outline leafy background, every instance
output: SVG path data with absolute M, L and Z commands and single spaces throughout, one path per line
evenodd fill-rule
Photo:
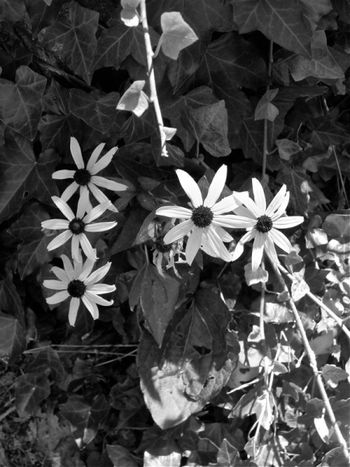
M 182 166 L 205 187 L 222 162 L 229 167 L 228 188 L 238 190 L 249 189 L 251 176 L 260 177 L 265 153 L 267 157 L 266 192 L 271 196 L 284 182 L 291 192 L 290 213 L 306 216 L 304 226 L 291 234 L 299 255 L 287 259 L 297 279 L 291 288 L 344 437 L 349 430 L 349 342 L 339 325 L 305 295 L 305 283 L 347 326 L 349 314 L 349 125 L 350 6 L 348 0 L 180 0 L 146 0 L 153 46 L 161 36 L 160 15 L 169 11 L 178 11 L 200 38 L 173 60 L 160 52 L 154 62 L 159 99 L 166 124 L 178 130 L 168 145 L 169 158 L 162 157 L 152 107 L 141 117 L 115 109 L 120 97 L 134 80 L 147 80 L 145 47 L 141 26 L 129 28 L 121 22 L 119 0 L 0 0 L 0 258 L 0 465 L 5 466 L 119 467 L 154 466 L 340 466 L 347 465 L 329 423 L 285 298 L 271 275 L 265 302 L 266 341 L 258 339 L 259 286 L 247 287 L 243 269 L 249 255 L 225 267 L 221 261 L 199 255 L 193 267 L 178 265 L 179 278 L 171 270 L 162 277 L 152 260 L 162 223 L 153 213 L 163 202 L 185 202 L 173 170 Z M 50 178 L 53 170 L 70 165 L 69 136 L 77 137 L 86 155 L 102 141 L 120 148 L 106 176 L 127 182 L 129 189 L 113 199 L 119 210 L 117 229 L 95 240 L 100 258 L 113 261 L 107 282 L 117 284 L 113 306 L 102 311 L 96 323 L 81 309 L 75 329 L 68 326 L 66 304 L 49 310 L 41 283 L 61 252 L 47 253 L 48 240 L 39 224 L 55 214 L 51 199 L 65 188 Z

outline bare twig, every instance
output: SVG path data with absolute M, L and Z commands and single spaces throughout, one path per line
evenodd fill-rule
M 262 340 L 265 340 L 264 318 L 265 306 L 265 289 L 264 284 L 262 284 L 260 300 L 259 326 L 260 328 L 260 336 Z
M 154 54 L 152 48 L 148 24 L 146 8 L 146 0 L 140 0 L 140 13 L 141 21 L 143 29 L 146 52 L 149 82 L 150 92 L 149 101 L 153 104 L 157 121 L 158 124 L 161 142 L 161 152 L 163 157 L 168 157 L 166 146 L 166 135 L 164 130 L 164 126 L 163 119 L 160 107 L 158 98 L 154 72 L 153 62 L 153 58 Z

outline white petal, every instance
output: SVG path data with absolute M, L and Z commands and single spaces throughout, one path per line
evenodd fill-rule
M 63 261 L 64 270 L 67 275 L 69 279 L 69 280 L 73 280 L 75 278 L 74 275 L 74 270 L 71 262 L 69 258 L 65 255 L 61 255 L 62 263 Z M 54 270 L 54 268 L 51 269 Z
M 227 165 L 222 165 L 216 173 L 213 178 L 208 190 L 208 192 L 203 204 L 206 206 L 211 208 L 216 202 L 221 194 L 224 188 L 227 176 Z
M 183 207 L 177 206 L 165 206 L 157 209 L 155 214 L 160 216 L 171 217 L 169 218 L 189 219 L 192 215 L 192 210 Z
M 84 215 L 85 213 L 90 211 L 92 209 L 92 205 L 90 201 L 89 195 L 89 191 L 87 187 L 88 186 L 80 186 L 79 193 L 79 197 L 77 209 L 77 217 L 81 219 Z
M 227 214 L 227 215 L 223 214 L 225 215 L 214 215 L 213 222 L 214 225 L 219 225 L 223 227 L 229 227 L 237 229 L 242 229 L 251 228 L 255 226 L 256 222 L 256 220 L 246 217 Z
M 105 265 L 99 268 L 95 271 L 88 277 L 86 278 L 85 283 L 88 287 L 89 286 L 98 282 L 103 278 L 105 277 L 109 270 L 111 266 L 111 262 L 107 262 Z
M 105 143 L 100 143 L 93 151 L 87 163 L 86 169 L 87 169 L 90 173 L 93 166 L 94 166 L 103 149 L 105 145 Z
M 72 236 L 73 235 L 71 231 L 69 230 L 67 230 L 61 233 L 52 240 L 47 246 L 47 250 L 50 251 L 51 251 L 59 247 L 68 241 Z
M 265 240 L 267 236 L 266 234 L 260 232 L 256 232 L 254 241 L 253 245 L 252 256 L 252 271 L 256 271 L 260 265 L 261 264 L 264 248 Z
M 96 284 L 95 284 L 88 286 L 88 291 L 99 295 L 100 294 L 105 294 L 114 292 L 116 290 L 116 286 L 107 284 L 98 283 Z
M 223 242 L 229 242 L 233 241 L 233 237 L 225 230 L 221 227 L 216 225 L 213 225 L 213 227 Z
M 281 263 L 279 262 L 275 247 L 273 242 L 271 238 L 268 233 L 268 235 L 265 242 L 265 249 L 266 253 L 270 259 L 271 262 L 276 266 Z
M 70 302 L 68 318 L 69 320 L 69 324 L 72 326 L 74 326 L 76 321 L 77 314 L 79 307 L 80 303 L 80 299 L 76 297 L 72 297 Z
M 252 185 L 254 197 L 255 202 L 261 212 L 264 213 L 266 210 L 266 200 L 264 191 L 262 186 L 258 179 L 254 178 L 252 180 Z
M 62 302 L 68 298 L 69 296 L 68 292 L 66 290 L 58 292 L 51 296 L 46 298 L 46 302 L 51 305 L 54 305 L 58 303 Z
M 194 225 L 191 219 L 189 219 L 177 225 L 167 232 L 168 233 L 164 236 L 163 240 L 165 244 L 169 244 L 174 242 L 182 238 L 189 233 L 194 226 Z
M 248 209 L 242 205 L 239 206 L 233 210 L 236 215 L 246 217 L 252 219 L 256 222 L 256 216 L 249 211 L 249 209 Z
M 240 194 L 238 198 L 237 197 L 235 194 L 234 196 L 239 202 L 240 200 L 245 207 L 257 218 L 264 214 L 264 211 L 261 210 L 251 198 Z
M 284 215 L 289 202 L 290 196 L 290 192 L 287 192 L 281 202 L 280 205 L 276 211 L 271 215 L 271 219 L 274 221 L 278 219 L 280 217 Z
M 76 171 L 74 170 L 68 170 L 62 169 L 64 170 L 59 170 L 52 173 L 52 178 L 55 179 L 60 179 L 58 180 L 73 178 L 75 174 Z
M 72 137 L 70 139 L 70 150 L 75 163 L 78 168 L 81 169 L 85 167 L 80 146 L 79 143 L 76 138 Z
M 288 253 L 292 250 L 292 246 L 289 240 L 284 234 L 277 230 L 273 228 L 269 231 L 269 235 L 273 242 L 283 250 Z
M 233 196 L 233 194 L 222 199 L 217 203 L 215 205 L 211 207 L 211 209 L 214 214 L 223 214 L 228 212 L 232 212 L 233 210 L 237 205 L 237 204 Z
M 42 228 L 53 230 L 69 229 L 69 222 L 68 220 L 60 219 L 50 219 L 45 221 L 44 222 L 43 220 L 41 224 Z
M 242 254 L 244 250 L 244 244 L 254 238 L 255 234 L 255 230 L 250 230 L 242 236 L 242 237 L 237 244 L 233 253 L 232 254 L 232 261 L 234 261 L 239 258 Z
M 92 222 L 101 216 L 108 208 L 111 204 L 111 203 L 108 199 L 108 202 L 104 203 L 102 203 L 93 208 L 83 219 L 85 223 L 89 223 Z
M 197 253 L 201 246 L 203 229 L 202 229 L 195 227 L 192 232 L 190 236 L 188 238 L 185 252 L 186 256 L 186 260 L 189 265 L 191 265 Z
M 78 262 L 78 263 L 82 263 L 82 257 L 80 249 L 80 235 L 74 235 L 72 236 L 71 247 L 71 253 L 72 259 Z
M 96 250 L 92 248 L 91 244 L 84 233 L 82 233 L 80 237 L 80 243 L 83 250 L 87 258 L 91 259 L 92 260 L 97 260 L 96 251 Z
M 304 222 L 304 217 L 302 216 L 284 216 L 286 217 L 281 217 L 275 221 L 273 222 L 273 226 L 279 229 L 285 229 L 297 226 Z
M 78 274 L 78 279 L 84 282 L 85 280 L 90 274 L 95 264 L 95 261 L 89 258 L 87 258 L 79 275 Z
M 276 210 L 277 210 L 285 196 L 287 187 L 285 186 L 287 185 L 282 185 L 282 186 L 270 203 L 266 210 L 266 215 L 270 217 L 271 217 Z
M 80 248 L 78 249 L 79 253 L 80 257 L 78 262 L 76 259 L 73 259 L 74 275 L 74 279 L 79 278 L 79 277 L 82 272 L 84 267 L 84 263 L 83 262 Z M 79 237 L 77 237 L 78 242 L 79 241 Z
M 73 212 L 66 202 L 60 198 L 56 196 L 53 196 L 52 199 L 53 201 L 57 207 L 68 220 L 71 221 L 75 216 Z
M 177 169 L 176 172 L 180 183 L 183 189 L 191 201 L 194 207 L 198 207 L 203 204 L 202 195 L 198 185 L 192 177 L 186 172 L 180 169 Z
M 61 196 L 61 199 L 64 201 L 68 201 L 77 190 L 78 190 L 79 186 L 74 180 L 63 192 Z
M 97 201 L 102 204 L 105 203 L 110 203 L 110 204 L 111 209 L 113 205 L 112 204 L 110 200 L 98 187 L 91 183 L 88 184 L 89 188 Z
M 44 287 L 55 290 L 66 290 L 67 288 L 68 282 L 64 281 L 52 280 L 44 280 L 43 283 Z
M 95 302 L 90 301 L 84 294 L 81 298 L 84 304 L 92 316 L 94 320 L 98 319 L 99 315 L 98 307 L 97 306 Z
M 114 191 L 124 191 L 128 189 L 128 186 L 100 176 L 94 175 L 91 179 L 91 183 L 92 183 L 103 188 Z
M 85 293 L 86 297 L 91 301 L 89 302 L 94 302 L 99 305 L 104 306 L 109 306 L 113 305 L 114 301 L 112 300 L 107 300 L 99 296 L 92 293 L 91 293 L 87 290 Z
M 54 266 L 49 270 L 55 274 L 55 275 L 60 281 L 68 283 L 72 278 L 72 277 L 68 275 L 68 274 L 65 270 Z
M 108 151 L 91 169 L 90 171 L 92 175 L 95 175 L 109 165 L 114 155 L 117 150 L 117 147 L 114 147 Z
M 89 224 L 85 226 L 85 231 L 88 232 L 101 232 L 110 230 L 117 226 L 117 222 L 100 222 L 102 223 L 97 223 Z
M 225 261 L 231 262 L 232 258 L 232 257 L 224 245 L 223 241 L 220 238 L 216 232 L 213 228 L 209 228 L 206 233 L 206 235 L 203 235 L 203 245 L 207 242 L 210 247 L 216 254 L 212 256 L 220 257 Z

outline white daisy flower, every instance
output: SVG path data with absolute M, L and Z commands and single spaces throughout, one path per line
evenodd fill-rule
M 233 227 L 232 220 L 235 216 L 223 214 L 231 211 L 239 205 L 232 195 L 224 198 L 217 202 L 224 188 L 227 176 L 227 168 L 224 164 L 216 173 L 209 187 L 207 195 L 204 202 L 199 186 L 189 174 L 180 169 L 176 170 L 179 181 L 182 187 L 191 201 L 192 209 L 178 206 L 166 206 L 157 209 L 156 214 L 177 219 L 186 219 L 174 227 L 165 235 L 163 240 L 165 244 L 174 242 L 187 235 L 188 237 L 185 253 L 187 263 L 191 265 L 197 253 L 200 248 L 209 255 L 215 257 L 219 257 L 227 261 L 232 261 L 232 257 L 226 248 L 223 242 L 229 242 L 233 240 L 232 236 L 222 228 L 225 227 Z
M 62 255 L 61 258 L 63 262 L 64 269 L 57 267 L 52 267 L 51 271 L 53 272 L 58 280 L 47 280 L 43 281 L 43 285 L 47 288 L 58 291 L 50 297 L 46 298 L 46 302 L 51 305 L 55 305 L 64 301 L 70 297 L 69 314 L 69 321 L 70 325 L 74 326 L 81 300 L 95 321 L 99 316 L 99 311 L 97 305 L 106 306 L 111 306 L 114 300 L 107 300 L 99 296 L 116 290 L 115 285 L 110 285 L 98 282 L 109 272 L 111 264 L 109 261 L 103 266 L 92 272 L 95 262 L 88 258 L 84 263 L 80 263 L 73 261 L 73 265 L 66 255 Z
M 86 215 L 87 207 L 82 203 L 78 204 L 76 216 L 66 202 L 60 198 L 53 196 L 52 199 L 56 206 L 67 219 L 52 219 L 43 221 L 41 225 L 43 229 L 56 230 L 65 230 L 58 235 L 48 244 L 47 249 L 50 251 L 59 247 L 71 239 L 71 256 L 75 260 L 81 263 L 82 259 L 79 245 L 90 260 L 97 260 L 95 251 L 92 247 L 85 233 L 88 232 L 101 232 L 109 230 L 116 226 L 118 222 L 109 222 L 91 223 L 103 214 L 110 206 L 111 202 L 100 204 L 92 209 Z
M 266 200 L 263 188 L 261 184 L 257 179 L 253 178 L 252 181 L 254 200 L 245 194 L 239 193 L 234 193 L 235 199 L 243 205 L 233 209 L 236 214 L 233 227 L 237 229 L 246 229 L 247 231 L 239 241 L 233 253 L 233 260 L 236 260 L 243 252 L 245 243 L 254 239 L 252 255 L 252 271 L 256 271 L 261 264 L 264 250 L 274 263 L 279 263 L 274 243 L 283 250 L 288 253 L 292 250 L 292 245 L 286 236 L 278 230 L 294 227 L 302 223 L 304 220 L 303 216 L 286 216 L 285 211 L 289 202 L 290 194 L 284 184 L 267 207 Z
M 68 201 L 79 188 L 79 201 L 92 207 L 89 198 L 89 190 L 99 203 L 105 203 L 109 201 L 106 195 L 100 190 L 100 187 L 113 191 L 125 191 L 128 187 L 125 185 L 97 175 L 101 171 L 108 166 L 117 150 L 117 146 L 112 148 L 98 161 L 98 159 L 106 143 L 99 144 L 93 151 L 85 167 L 85 165 L 79 143 L 75 137 L 70 137 L 70 148 L 72 156 L 77 167 L 77 170 L 60 170 L 56 171 L 52 174 L 52 178 L 57 179 L 73 179 L 73 181 L 64 191 L 61 197 L 64 201 Z M 112 203 L 108 208 L 116 213 L 117 210 Z

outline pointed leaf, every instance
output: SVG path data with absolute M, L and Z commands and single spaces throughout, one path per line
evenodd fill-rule
M 140 19 L 137 10 L 138 5 L 139 7 L 140 0 L 121 0 L 122 11 L 121 12 L 121 19 L 126 26 L 131 27 L 136 27 L 139 25 Z
M 0 313 L 0 357 L 10 359 L 10 361 L 15 359 L 20 356 L 25 347 L 25 337 L 24 330 L 19 321 L 11 316 L 6 314 Z
M 17 410 L 20 416 L 27 417 L 36 413 L 40 405 L 50 394 L 50 384 L 46 374 L 36 373 L 27 373 L 17 378 L 16 383 L 15 401 Z
M 161 47 L 164 54 L 174 60 L 178 58 L 180 51 L 199 39 L 193 30 L 183 18 L 180 12 L 176 11 L 171 12 L 166 12 L 161 15 L 161 19 L 162 35 L 160 39 Z
M 109 459 L 110 459 L 113 464 L 113 467 L 137 467 L 137 463 L 133 459 L 129 451 L 126 447 L 117 444 L 109 445 L 107 444 L 106 446 Z
M 145 84 L 145 80 L 141 80 L 133 82 L 125 92 L 120 99 L 117 105 L 116 110 L 124 110 L 133 112 L 138 118 L 147 110 L 149 105 L 148 100 L 148 96 L 144 93 L 143 89 Z

